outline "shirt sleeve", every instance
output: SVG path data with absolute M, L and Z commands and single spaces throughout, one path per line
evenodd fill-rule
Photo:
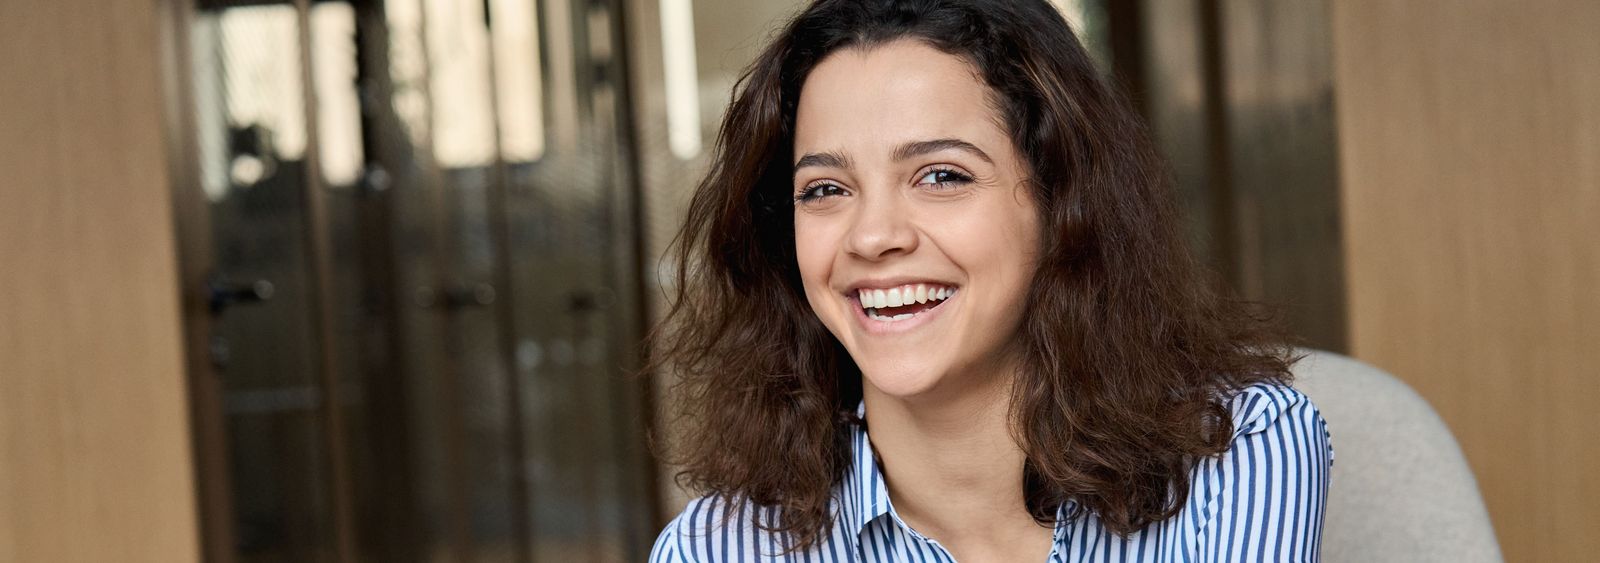
M 664 529 L 655 541 L 648 560 L 649 563 L 687 563 L 690 561 L 678 551 L 681 544 L 678 534 L 679 520 L 683 517 L 680 515 L 672 520 Z
M 1209 496 L 1207 518 L 1198 538 L 1197 560 L 1211 562 L 1256 561 L 1319 561 L 1321 534 L 1333 455 L 1325 421 L 1311 400 L 1289 387 L 1253 387 L 1235 399 L 1235 433 L 1229 449 L 1221 457 L 1208 459 L 1197 467 L 1195 487 Z

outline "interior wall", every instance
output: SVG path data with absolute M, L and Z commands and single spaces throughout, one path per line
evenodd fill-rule
M 0 279 L 0 555 L 2 561 L 119 561 L 180 562 L 197 560 L 197 540 L 167 162 L 163 136 L 158 0 L 102 2 L 0 2 Z
M 1594 354 L 1600 345 L 1600 125 L 1600 4 L 1587 0 L 1496 1 L 1492 0 L 1351 0 L 1331 3 L 1343 191 L 1342 212 L 1346 259 L 1352 354 L 1398 374 L 1431 402 L 1455 432 L 1477 476 L 1507 558 L 1512 561 L 1579 561 L 1600 553 L 1600 485 L 1592 476 L 1600 461 L 1600 420 L 1592 416 L 1600 385 Z

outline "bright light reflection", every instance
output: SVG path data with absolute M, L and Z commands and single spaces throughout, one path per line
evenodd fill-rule
M 359 179 L 364 158 L 362 143 L 359 100 L 356 87 L 357 67 L 355 44 L 355 15 L 352 6 L 342 3 L 322 3 L 314 6 L 310 14 L 310 23 L 314 81 L 317 93 L 318 111 L 319 152 L 323 176 L 330 186 L 351 186 Z
M 537 16 L 532 5 L 533 0 L 491 0 L 496 90 L 499 111 L 502 158 L 507 161 L 534 161 L 541 157 L 545 149 L 542 81 Z
M 281 160 L 299 160 L 303 155 L 306 142 L 296 10 L 290 5 L 231 8 L 220 16 L 220 34 L 227 112 L 230 124 L 236 126 L 259 124 L 271 130 L 275 143 L 275 153 Z
M 429 134 L 427 94 L 427 53 L 422 41 L 422 18 L 420 1 L 412 1 L 395 0 L 384 3 L 390 41 L 389 48 L 389 68 L 393 89 L 393 107 L 412 143 L 419 146 L 425 143 Z
M 693 24 L 693 9 L 691 0 L 660 0 L 660 8 L 669 144 L 670 151 L 678 158 L 688 160 L 699 154 L 702 146 L 699 90 Z
M 429 67 L 431 72 L 432 116 L 434 151 L 439 165 L 446 168 L 485 166 L 493 161 L 494 125 L 490 109 L 488 42 L 483 24 L 482 0 L 426 0 L 424 9 Z
M 191 32 L 192 62 L 195 78 L 195 113 L 201 186 L 210 201 L 219 201 L 226 197 L 229 187 L 227 127 L 224 102 L 226 94 L 222 83 L 217 20 L 213 17 L 200 16 L 196 18 Z

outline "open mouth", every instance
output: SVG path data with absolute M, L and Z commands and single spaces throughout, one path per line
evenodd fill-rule
M 939 306 L 956 293 L 956 288 L 934 284 L 914 284 L 885 289 L 862 289 L 858 291 L 858 302 L 869 319 L 882 322 L 898 322 L 908 320 Z

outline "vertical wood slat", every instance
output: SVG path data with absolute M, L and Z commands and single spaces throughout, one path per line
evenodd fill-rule
M 1505 555 L 1509 561 L 1579 561 L 1600 553 L 1600 486 L 1591 476 L 1600 462 L 1600 420 L 1591 415 L 1600 392 L 1600 290 L 1600 110 L 1600 4 L 1587 0 L 1492 1 L 1488 0 L 1348 1 L 1332 2 L 1352 353 L 1403 377 L 1434 405 L 1458 437 L 1483 489 Z
M 438 432 L 443 461 L 436 477 L 442 481 L 438 523 L 430 526 L 439 538 L 432 547 L 435 559 L 460 563 L 474 562 L 475 553 L 470 526 L 470 488 L 465 476 L 466 447 L 463 432 L 460 387 L 463 381 L 460 339 L 446 307 L 433 307 L 426 319 L 439 336 L 441 361 L 435 366 L 436 394 L 430 407 L 437 410 L 441 428 Z M 437 135 L 437 99 L 434 89 L 436 70 L 434 64 L 425 64 L 417 87 L 423 94 L 427 127 L 420 143 L 425 161 L 421 173 L 426 213 L 421 219 L 426 225 L 428 275 L 435 291 L 443 291 L 451 286 L 451 257 L 456 251 L 450 235 L 457 230 L 450 211 L 455 204 L 453 194 L 449 193 L 449 179 L 437 160 L 440 146 Z M 418 29 L 420 44 L 425 52 L 429 51 L 439 23 L 433 19 L 429 0 L 415 0 L 420 15 Z
M 618 286 L 623 308 L 630 315 L 624 329 L 628 335 L 630 355 L 622 362 L 627 373 L 638 373 L 646 359 L 641 348 L 632 343 L 642 342 L 648 333 L 653 316 L 647 280 L 653 270 L 645 257 L 650 226 L 645 212 L 644 147 L 639 129 L 640 117 L 636 99 L 641 89 L 636 86 L 636 34 L 649 25 L 636 20 L 627 0 L 608 0 L 611 31 L 616 51 L 612 70 L 617 89 L 616 115 L 625 179 L 620 186 L 619 224 L 627 225 Z M 646 506 L 643 518 L 635 516 L 625 526 L 627 539 L 637 538 L 626 552 L 630 561 L 649 557 L 646 546 L 659 528 L 653 518 L 661 512 L 660 484 L 654 477 L 657 469 L 648 447 L 648 433 L 639 421 L 655 420 L 656 406 L 649 378 L 641 378 L 632 386 L 615 386 L 613 391 L 616 402 L 633 408 L 614 409 L 616 429 L 632 429 L 618 436 L 619 457 L 634 468 L 624 489 Z
M 345 442 L 347 438 L 334 344 L 336 321 L 332 257 L 331 227 L 322 173 L 320 128 L 310 18 L 311 0 L 294 0 L 297 15 L 298 53 L 306 134 L 302 221 L 305 226 L 305 253 L 308 263 L 309 298 L 317 374 L 322 399 L 319 411 L 332 511 L 332 553 L 338 563 L 353 563 L 357 559 L 354 490 Z
M 363 431 L 351 434 L 351 471 L 356 477 L 356 520 L 359 555 L 363 560 L 410 563 L 424 560 L 424 535 L 417 506 L 422 488 L 412 461 L 419 421 L 407 414 L 412 395 L 405 379 L 419 367 L 407 362 L 406 345 L 413 327 L 406 323 L 404 311 L 414 304 L 404 289 L 403 266 L 396 241 L 401 211 L 395 190 L 376 183 L 379 177 L 368 176 L 362 180 L 361 194 L 358 198 L 355 229 L 362 234 L 360 244 L 362 292 L 371 297 L 365 314 L 370 327 L 382 327 L 382 345 L 362 355 L 359 377 L 365 420 L 353 419 L 350 428 Z M 392 100 L 396 87 L 389 68 L 391 37 L 386 3 L 374 1 L 354 2 L 358 89 L 371 99 Z M 388 174 L 409 167 L 411 146 L 404 138 L 404 126 L 393 104 L 371 104 L 360 113 L 363 164 Z
M 168 162 L 169 141 L 163 137 L 162 2 L 0 2 L 0 178 L 0 455 L 0 561 L 117 561 L 182 562 L 199 560 L 195 500 Z
M 523 401 L 522 374 L 517 360 L 518 332 L 516 313 L 520 301 L 514 288 L 513 265 L 513 243 L 509 166 L 505 159 L 499 81 L 505 79 L 497 73 L 492 2 L 485 0 L 483 8 L 488 61 L 487 72 L 489 112 L 492 117 L 492 157 L 489 186 L 485 195 L 490 215 L 487 219 L 494 259 L 492 286 L 496 288 L 497 297 L 492 305 L 500 359 L 504 376 L 504 397 L 506 440 L 504 445 L 510 484 L 508 494 L 511 560 L 520 563 L 532 562 L 533 521 L 530 517 L 532 499 L 528 476 Z

